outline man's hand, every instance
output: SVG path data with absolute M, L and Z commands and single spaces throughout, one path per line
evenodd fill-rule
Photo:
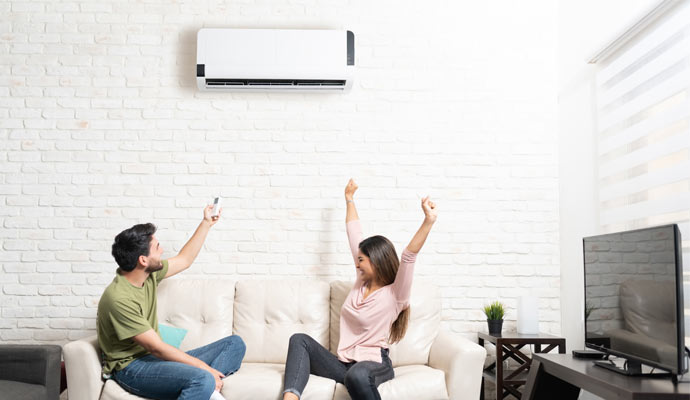
M 214 205 L 208 205 L 204 208 L 203 215 L 203 221 L 208 223 L 210 225 L 208 226 L 213 226 L 219 220 L 221 215 L 222 215 L 222 206 L 219 210 L 217 216 L 212 216 L 213 206 Z
M 358 188 L 357 184 L 355 183 L 353 179 L 350 179 L 345 189 L 345 199 L 348 200 L 353 200 L 353 198 L 355 193 Z
M 206 370 L 212 374 L 215 380 L 215 390 L 220 392 L 222 388 L 223 384 L 223 383 L 222 379 L 225 378 L 225 375 L 213 368 L 209 366 Z

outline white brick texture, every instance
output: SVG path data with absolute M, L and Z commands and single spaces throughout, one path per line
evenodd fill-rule
M 418 197 L 429 193 L 439 206 L 440 217 L 419 257 L 415 279 L 434 282 L 442 288 L 445 326 L 470 337 L 487 327 L 480 306 L 497 299 L 508 304 L 506 329 L 515 328 L 517 298 L 527 292 L 541 297 L 541 330 L 560 333 L 557 121 L 556 6 L 552 1 L 496 2 L 322 0 L 286 1 L 74 1 L 8 0 L 0 8 L 0 342 L 65 342 L 94 333 L 97 300 L 116 270 L 109 251 L 114 235 L 136 223 L 155 222 L 167 256 L 176 254 L 201 219 L 201 208 L 216 195 L 223 195 L 223 220 L 214 227 L 194 265 L 179 278 L 234 279 L 353 279 L 354 273 L 345 235 L 343 189 L 350 176 L 358 181 L 357 204 L 366 235 L 382 234 L 392 239 L 400 253 L 423 220 Z M 195 89 L 196 30 L 205 27 L 306 28 L 349 29 L 356 34 L 356 83 L 348 94 L 206 93 Z

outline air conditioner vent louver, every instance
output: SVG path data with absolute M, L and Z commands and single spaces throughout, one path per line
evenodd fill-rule
M 199 30 L 197 38 L 197 83 L 200 90 L 229 91 L 270 91 L 275 90 L 294 91 L 333 91 L 342 92 L 351 89 L 354 64 L 354 33 L 347 31 L 315 30 L 228 29 L 204 29 Z
M 346 85 L 346 80 L 289 80 L 247 79 L 205 79 L 206 85 L 209 89 L 218 88 L 224 88 L 228 87 L 241 88 L 268 87 L 311 87 L 334 88 L 344 89 Z

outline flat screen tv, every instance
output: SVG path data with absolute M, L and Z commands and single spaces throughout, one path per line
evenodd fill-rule
M 685 353 L 682 256 L 680 232 L 676 224 L 607 234 L 583 238 L 585 286 L 585 343 L 586 347 L 626 359 L 623 367 L 605 360 L 596 364 L 630 375 L 643 374 L 642 365 L 669 372 L 674 376 L 683 374 L 687 369 L 684 362 Z

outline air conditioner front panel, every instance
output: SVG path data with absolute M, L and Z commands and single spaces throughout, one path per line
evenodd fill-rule
M 269 90 L 283 86 L 280 81 L 288 80 L 299 81 L 348 81 L 343 86 L 350 88 L 352 79 L 354 40 L 352 33 L 345 31 L 319 30 L 224 29 L 201 29 L 198 33 L 197 64 L 197 77 L 199 88 L 203 90 L 216 90 L 220 87 L 229 90 L 236 90 L 235 85 L 218 85 L 219 80 L 275 80 L 271 84 L 260 88 Z M 328 85 L 317 85 L 321 88 Z M 253 85 L 257 88 L 262 85 Z
M 205 71 L 205 78 L 210 79 L 239 78 L 246 79 L 341 79 L 349 73 L 346 67 L 330 68 L 328 69 L 308 67 L 302 68 L 285 68 L 253 67 L 249 73 L 247 68 L 241 68 L 227 64 L 206 64 Z

